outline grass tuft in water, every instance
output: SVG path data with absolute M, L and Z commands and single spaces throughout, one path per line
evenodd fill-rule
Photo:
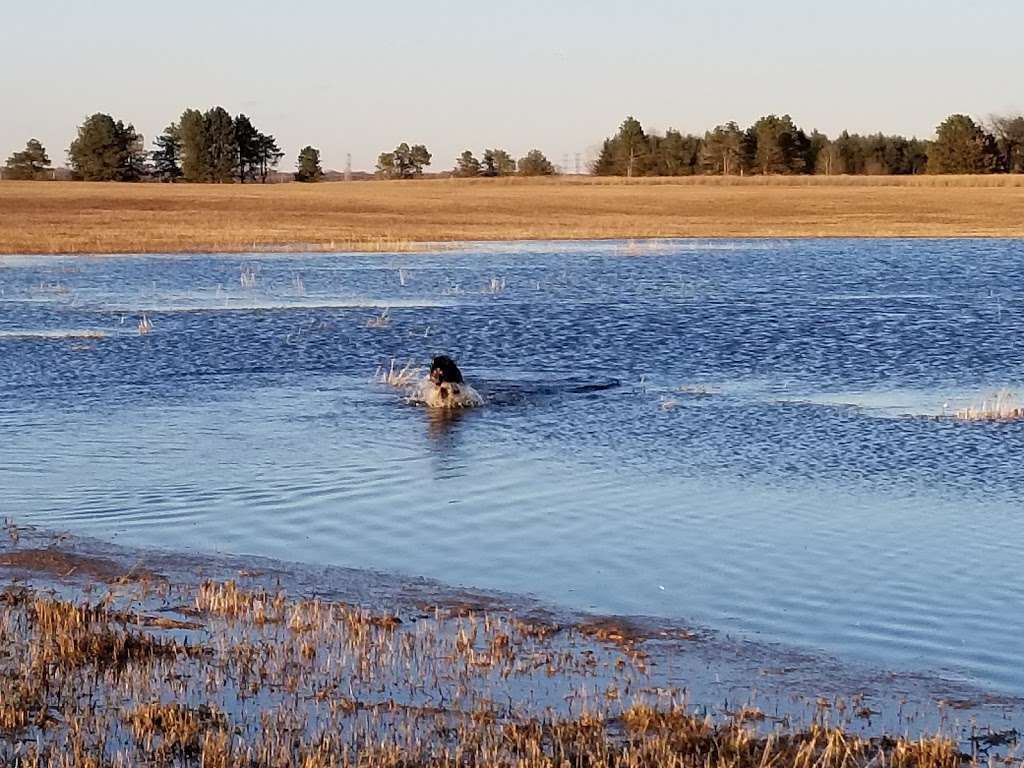
M 954 418 L 964 421 L 1011 421 L 1024 419 L 1024 408 L 1019 403 L 1016 394 L 1006 388 L 998 391 L 980 403 L 958 410 L 954 414 Z

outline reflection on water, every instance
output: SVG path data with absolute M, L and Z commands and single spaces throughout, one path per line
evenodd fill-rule
M 442 254 L 0 259 L 0 459 L 3 515 L 143 545 L 254 554 L 440 578 L 444 582 L 527 593 L 582 609 L 684 618 L 735 632 L 899 669 L 927 669 L 1023 694 L 1024 615 L 1020 612 L 1024 425 L 959 424 L 941 416 L 998 388 L 1024 383 L 1024 358 L 1017 343 L 1024 317 L 1016 276 L 1024 264 L 1024 244 L 1014 241 L 829 241 L 490 244 Z M 421 364 L 440 352 L 451 353 L 488 403 L 484 408 L 433 412 L 408 405 L 396 390 L 369 381 L 379 366 Z M 144 313 L 154 322 L 150 334 L 135 331 Z

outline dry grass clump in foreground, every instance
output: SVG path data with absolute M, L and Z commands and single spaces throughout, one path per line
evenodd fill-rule
M 0 253 L 106 253 L 300 251 L 404 251 L 424 248 L 423 244 L 471 240 L 654 238 L 660 237 L 959 236 L 1024 236 L 1024 178 L 1011 176 L 971 177 L 790 177 L 634 179 L 580 178 L 553 179 L 376 181 L 355 183 L 259 185 L 204 185 L 0 182 Z
M 954 417 L 959 420 L 968 421 L 1012 421 L 1024 419 L 1024 408 L 1020 404 L 1015 394 L 1009 390 L 1004 389 L 996 392 L 989 398 L 984 400 L 979 404 L 968 406 L 955 412 Z
M 153 593 L 147 599 L 123 586 L 97 602 L 76 603 L 9 588 L 0 601 L 0 764 L 23 766 L 112 766 L 163 765 L 235 768 L 291 766 L 505 766 L 523 768 L 676 766 L 680 768 L 856 768 L 954 768 L 969 760 L 949 737 L 866 739 L 822 718 L 801 729 L 780 725 L 763 730 L 764 715 L 749 708 L 719 722 L 685 709 L 681 692 L 650 690 L 635 637 L 604 624 L 578 630 L 459 610 L 433 612 L 402 618 L 340 603 L 289 599 L 281 592 L 242 589 L 235 582 L 209 583 L 197 589 L 159 584 L 160 617 L 153 617 Z

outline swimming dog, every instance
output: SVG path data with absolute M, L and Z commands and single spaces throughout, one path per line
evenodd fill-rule
M 416 399 L 431 407 L 446 408 L 457 408 L 478 406 L 483 403 L 482 397 L 465 381 L 462 373 L 455 361 L 447 355 L 438 355 L 433 358 L 428 377 L 421 385 Z

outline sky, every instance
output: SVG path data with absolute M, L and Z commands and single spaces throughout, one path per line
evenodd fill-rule
M 767 113 L 789 113 L 804 130 L 899 133 L 929 138 L 944 117 L 957 111 L 977 117 L 1024 111 L 1024 3 L 1019 0 L 866 0 L 839 2 L 832 0 L 676 0 L 562 0 L 391 2 L 347 2 L 343 0 L 246 1 L 1 0 L 0 17 L 0 160 L 36 136 L 58 165 L 83 118 L 98 111 L 134 124 L 148 144 L 187 107 L 223 106 L 233 114 L 245 112 L 261 130 L 275 135 L 286 154 L 280 168 L 293 169 L 298 150 L 309 143 L 321 150 L 324 167 L 342 169 L 350 152 L 354 169 L 372 170 L 378 155 L 403 141 L 426 144 L 435 157 L 429 170 L 448 170 L 463 149 L 505 148 L 516 157 L 538 147 L 556 164 L 588 159 L 629 114 L 649 129 L 700 132 L 732 119 L 745 126 Z

